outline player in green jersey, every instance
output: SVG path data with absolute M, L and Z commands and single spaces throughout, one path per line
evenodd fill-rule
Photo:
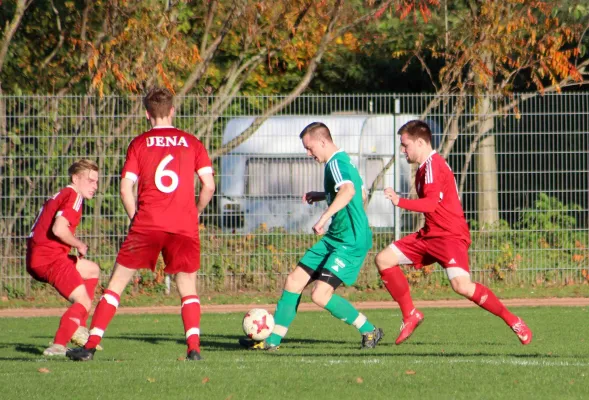
M 348 301 L 333 292 L 342 284 L 351 285 L 356 281 L 364 260 L 372 245 L 372 235 L 363 206 L 365 195 L 361 177 L 347 154 L 333 143 L 330 131 L 324 123 L 314 122 L 305 127 L 299 135 L 308 155 L 320 163 L 325 163 L 324 192 L 308 192 L 303 197 L 303 201 L 310 204 L 326 199 L 328 207 L 313 227 L 315 234 L 324 236 L 305 253 L 295 269 L 289 275 L 274 315 L 275 326 L 271 335 L 264 341 L 241 340 L 240 344 L 255 350 L 276 350 L 280 344 L 296 314 L 302 291 L 311 282 L 316 281 L 311 295 L 313 302 L 330 312 L 333 316 L 358 329 L 362 336 L 361 349 L 374 348 L 383 336 L 382 329 L 374 327 L 363 314 L 359 312 Z M 325 226 L 331 218 L 329 229 L 325 232 Z

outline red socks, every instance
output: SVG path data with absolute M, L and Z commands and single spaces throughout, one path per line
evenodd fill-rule
M 415 308 L 410 294 L 410 290 L 408 282 L 403 272 L 399 266 L 395 266 L 381 271 L 379 271 L 383 282 L 386 288 L 394 300 L 399 304 L 404 320 L 408 318 L 413 310 Z
M 71 339 L 73 335 L 79 326 L 87 320 L 88 312 L 81 303 L 73 303 L 63 315 L 60 321 L 59 327 L 54 338 L 54 344 L 57 344 L 65 346 Z
M 188 348 L 187 353 L 194 349 L 200 353 L 200 319 L 201 313 L 199 297 L 196 295 L 190 295 L 181 298 L 181 314 L 184 326 L 186 337 L 186 341 Z
M 108 325 L 114 316 L 119 305 L 120 300 L 120 296 L 114 292 L 106 289 L 97 306 L 92 319 L 90 331 L 90 335 L 88 341 L 84 347 L 88 349 L 96 348 L 100 341 Z
M 518 318 L 508 311 L 508 310 L 504 305 L 494 294 L 490 289 L 485 286 L 475 282 L 475 292 L 470 300 L 491 313 L 501 318 L 510 326 L 511 326 L 518 322 Z

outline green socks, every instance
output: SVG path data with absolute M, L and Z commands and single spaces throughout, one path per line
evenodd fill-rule
M 283 338 L 286 334 L 291 323 L 296 315 L 297 310 L 301 295 L 301 294 L 291 292 L 284 290 L 280 299 L 277 304 L 276 310 L 274 315 L 275 325 L 272 333 L 266 341 L 270 346 L 278 346 Z
M 335 317 L 350 325 L 355 326 L 360 332 L 362 334 L 373 331 L 374 327 L 363 314 L 358 312 L 353 305 L 343 298 L 335 294 L 333 294 L 330 300 L 324 308 L 331 313 Z

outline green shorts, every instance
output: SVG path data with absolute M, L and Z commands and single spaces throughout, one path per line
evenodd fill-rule
M 359 248 L 332 242 L 324 237 L 314 245 L 304 254 L 299 263 L 306 266 L 315 271 L 326 269 L 330 271 L 346 285 L 348 286 L 355 283 L 364 261 L 370 248 Z

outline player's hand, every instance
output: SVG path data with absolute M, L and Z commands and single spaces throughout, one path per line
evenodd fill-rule
M 321 218 L 312 228 L 313 232 L 317 235 L 322 235 L 325 233 L 325 229 L 324 228 L 325 222 L 321 221 L 323 220 Z
M 303 197 L 303 202 L 308 204 L 312 204 L 315 202 L 323 200 L 323 192 L 319 192 L 314 191 L 310 192 L 307 192 Z
M 387 187 L 389 188 L 384 189 L 384 192 L 385 198 L 390 200 L 393 204 L 393 205 L 397 206 L 399 202 L 400 197 L 398 195 L 393 189 L 394 188 Z
M 76 248 L 78 252 L 78 254 L 82 257 L 86 256 L 88 250 L 88 246 L 84 243 L 80 243 Z

